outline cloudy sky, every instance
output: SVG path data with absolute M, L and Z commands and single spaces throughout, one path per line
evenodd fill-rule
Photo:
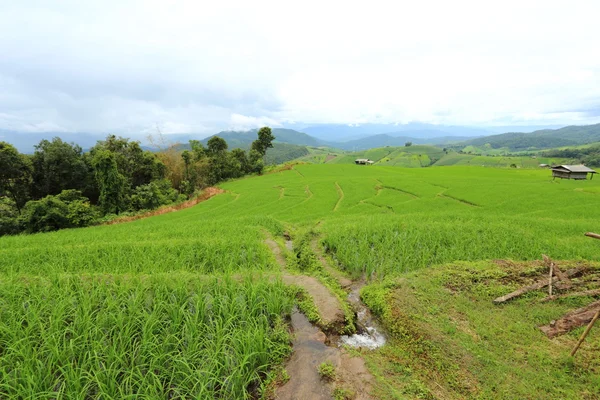
M 445 124 L 493 125 L 583 124 L 600 122 L 600 53 L 598 49 L 600 1 L 506 0 L 493 2 L 485 1 L 286 1 L 64 0 L 0 0 L 0 129 L 27 131 L 152 132 L 158 125 L 164 133 L 213 133 L 222 129 L 244 129 L 264 125 L 278 126 L 294 123 L 401 123 L 417 121 Z

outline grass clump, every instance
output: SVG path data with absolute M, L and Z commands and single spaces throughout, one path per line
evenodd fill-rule
M 352 390 L 337 386 L 333 391 L 333 398 L 336 400 L 351 400 L 355 398 L 355 394 Z
M 328 380 L 334 380 L 336 376 L 335 367 L 330 361 L 328 361 L 321 363 L 318 367 L 318 371 L 321 377 Z

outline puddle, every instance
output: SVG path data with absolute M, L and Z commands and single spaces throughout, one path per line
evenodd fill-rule
M 364 280 L 352 286 L 351 291 L 347 297 L 348 301 L 355 310 L 357 317 L 356 323 L 358 333 L 351 335 L 344 335 L 339 338 L 339 343 L 347 345 L 351 347 L 358 348 L 376 349 L 382 346 L 386 343 L 386 338 L 377 324 L 370 311 L 362 302 L 359 295 L 360 290 L 365 284 Z

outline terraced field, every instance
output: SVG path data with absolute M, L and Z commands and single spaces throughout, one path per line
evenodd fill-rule
M 297 245 L 285 254 L 292 266 L 302 269 L 305 261 L 315 260 L 305 241 L 314 238 L 338 272 L 356 281 L 365 276 L 372 284 L 363 289 L 363 298 L 389 329 L 390 344 L 362 355 L 376 378 L 372 396 L 383 398 L 512 398 L 552 398 L 548 388 L 559 390 L 563 398 L 590 398 L 599 394 L 600 363 L 590 355 L 600 347 L 600 334 L 591 335 L 582 357 L 574 361 L 555 356 L 555 350 L 575 342 L 578 331 L 561 342 L 552 342 L 535 329 L 527 314 L 508 307 L 498 309 L 499 317 L 492 327 L 473 327 L 471 339 L 450 343 L 463 353 L 464 365 L 449 367 L 450 357 L 434 350 L 425 365 L 445 371 L 453 380 L 469 379 L 470 385 L 459 385 L 441 375 L 419 369 L 409 361 L 425 358 L 405 341 L 416 334 L 421 340 L 409 342 L 426 350 L 445 344 L 446 324 L 434 332 L 405 332 L 389 320 L 390 304 L 417 309 L 410 301 L 410 282 L 422 283 L 434 271 L 456 272 L 448 266 L 463 265 L 460 274 L 489 280 L 492 260 L 534 261 L 546 254 L 556 260 L 584 261 L 593 267 L 600 258 L 600 244 L 582 236 L 585 231 L 598 230 L 600 181 L 551 181 L 548 170 L 519 170 L 470 167 L 406 168 L 379 166 L 303 165 L 263 176 L 247 178 L 221 185 L 227 192 L 189 209 L 128 223 L 26 236 L 0 238 L 0 398 L 208 398 L 242 398 L 269 393 L 265 386 L 292 349 L 286 323 L 300 292 L 284 283 L 281 267 L 264 239 L 271 236 L 282 246 L 284 231 L 290 234 Z M 511 354 L 525 350 L 529 340 L 538 343 L 535 359 L 494 358 L 495 334 L 507 335 L 516 326 L 525 344 L 510 348 Z M 486 302 L 494 295 L 512 287 L 506 282 L 492 288 L 476 286 L 478 291 L 461 297 L 460 324 L 496 311 L 489 307 L 473 318 L 464 302 Z M 511 375 L 512 386 L 488 378 L 499 370 L 543 367 L 553 372 L 534 382 Z M 422 321 L 439 312 L 434 288 L 428 288 L 418 309 Z M 577 304 L 571 302 L 537 313 L 538 323 Z M 465 361 L 476 354 L 491 356 L 492 364 L 478 360 L 476 372 L 464 373 L 471 365 Z M 302 272 L 326 281 L 331 274 L 308 269 Z M 339 295 L 342 287 L 330 283 L 328 287 Z M 444 305 L 460 297 L 445 296 Z

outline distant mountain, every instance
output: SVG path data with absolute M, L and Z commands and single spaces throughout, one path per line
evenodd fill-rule
M 387 134 L 390 136 L 400 136 L 418 138 L 431 138 L 445 136 L 455 136 L 472 137 L 488 135 L 493 133 L 485 129 L 473 127 L 440 125 L 413 122 L 406 124 L 362 124 L 354 125 L 332 124 L 324 124 L 305 127 L 299 130 L 319 139 L 331 142 L 346 142 L 371 136 L 382 134 Z
M 323 144 L 321 141 L 305 133 L 296 131 L 291 129 L 277 128 L 273 128 L 272 131 L 275 138 L 275 143 L 285 143 L 304 146 L 319 146 Z M 247 131 L 223 131 L 208 137 L 202 140 L 205 145 L 211 137 L 218 136 L 226 140 L 230 148 L 246 148 L 250 146 L 253 141 L 257 139 L 257 135 L 258 129 L 255 129 Z
M 38 144 L 44 139 L 51 140 L 55 137 L 59 137 L 64 141 L 69 143 L 73 142 L 85 149 L 94 146 L 98 140 L 104 140 L 107 136 L 106 134 L 102 134 L 63 132 L 20 132 L 4 130 L 0 130 L 0 141 L 4 141 L 9 143 L 16 147 L 22 153 L 34 153 L 34 146 Z
M 463 136 L 444 136 L 428 138 L 405 136 L 392 136 L 392 134 L 378 134 L 351 141 L 340 143 L 329 143 L 331 147 L 339 148 L 344 150 L 357 151 L 388 146 L 404 146 L 406 142 L 411 142 L 413 144 L 425 144 L 444 145 L 446 144 L 460 142 L 470 138 Z
M 36 133 L 0 130 L 0 141 L 5 141 L 15 146 L 20 152 L 27 153 L 34 153 L 34 146 L 44 139 L 50 140 L 55 137 L 60 137 L 63 141 L 76 143 L 84 149 L 88 149 L 96 144 L 100 140 L 104 140 L 109 133 L 36 132 Z M 274 128 L 273 133 L 276 138 L 275 143 L 285 143 L 304 146 L 319 146 L 323 143 L 315 138 L 304 133 L 289 129 L 278 128 Z M 248 148 L 252 142 L 257 138 L 257 129 L 246 131 L 223 131 L 216 134 L 224 139 L 228 142 L 229 148 Z M 190 139 L 199 139 L 205 144 L 211 136 L 190 133 L 188 134 L 167 134 L 163 135 L 164 139 L 169 143 L 180 143 L 184 149 Z M 125 133 L 116 135 L 139 141 L 143 144 L 143 147 L 151 150 L 155 148 L 148 144 L 147 136 L 143 134 L 128 134 Z
M 511 126 L 486 126 L 484 129 L 494 134 L 498 134 L 510 132 L 519 132 L 528 133 L 540 130 L 554 129 L 558 129 L 565 126 L 563 125 L 525 125 L 521 126 L 517 125 Z
M 569 126 L 558 129 L 547 129 L 535 131 L 530 133 L 518 132 L 513 132 L 479 138 L 470 140 L 460 143 L 461 146 L 470 146 L 480 147 L 488 145 L 495 149 L 500 148 L 507 148 L 512 151 L 534 150 L 545 149 L 568 146 L 573 146 L 596 142 L 600 141 L 600 123 L 595 125 L 575 126 Z

